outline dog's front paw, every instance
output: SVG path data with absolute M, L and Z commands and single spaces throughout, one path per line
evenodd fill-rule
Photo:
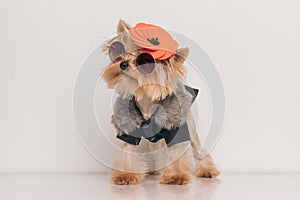
M 191 176 L 188 174 L 176 174 L 178 175 L 163 176 L 160 182 L 160 183 L 165 184 L 179 185 L 183 185 L 189 183 L 191 179 Z
M 197 160 L 196 165 L 195 176 L 199 177 L 208 178 L 214 178 L 218 176 L 219 176 L 220 173 L 213 161 L 212 157 L 208 154 L 207 153 L 206 157 L 200 159 L 199 157 Z
M 210 168 L 212 169 L 200 169 L 196 170 L 195 176 L 196 175 L 197 177 L 210 178 L 214 178 L 218 176 L 219 176 L 220 172 L 215 168 Z
M 118 185 L 130 185 L 139 184 L 143 178 L 143 176 L 142 174 L 132 173 L 116 172 L 115 172 L 111 174 L 111 178 L 114 183 Z

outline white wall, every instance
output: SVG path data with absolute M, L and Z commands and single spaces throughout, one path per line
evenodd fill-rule
M 152 23 L 183 33 L 204 47 L 218 68 L 223 79 L 227 97 L 227 118 L 222 137 L 213 153 L 217 163 L 223 171 L 248 171 L 273 172 L 300 171 L 300 129 L 299 125 L 300 113 L 300 94 L 299 90 L 300 56 L 300 2 L 295 0 L 254 0 L 242 1 L 238 0 L 216 1 L 211 0 L 201 1 L 137 1 L 107 1 L 91 0 L 87 1 L 71 0 L 46 0 L 10 1 L 0 1 L 0 166 L 0 172 L 97 172 L 105 169 L 88 155 L 81 145 L 74 131 L 71 104 L 73 84 L 81 63 L 91 50 L 104 38 L 113 34 L 119 18 L 123 18 L 133 25 L 140 21 Z

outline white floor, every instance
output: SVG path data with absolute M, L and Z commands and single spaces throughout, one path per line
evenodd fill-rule
M 162 185 L 158 183 L 157 177 L 147 177 L 143 184 L 132 186 L 117 186 L 110 183 L 107 175 L 53 175 L 6 175 L 2 174 L 0 177 L 0 200 L 42 200 L 47 199 L 56 200 L 60 199 L 67 200 L 93 200 L 124 199 L 137 200 L 150 199 L 177 200 L 182 199 L 187 200 L 191 199 L 208 200 L 208 199 L 253 200 L 259 199 L 266 200 L 285 199 L 289 200 L 293 199 L 300 200 L 300 175 L 282 175 L 271 174 L 267 175 L 261 174 L 224 174 L 218 179 L 195 179 L 192 183 L 182 186 Z

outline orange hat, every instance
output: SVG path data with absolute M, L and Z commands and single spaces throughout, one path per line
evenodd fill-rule
M 163 29 L 161 27 L 149 24 L 142 23 L 138 23 L 137 25 L 130 30 L 130 36 L 133 41 L 137 46 L 141 47 L 140 52 L 145 53 L 150 53 L 154 58 L 159 60 L 163 60 L 168 58 L 174 54 L 178 47 L 178 43 L 172 38 L 170 34 Z

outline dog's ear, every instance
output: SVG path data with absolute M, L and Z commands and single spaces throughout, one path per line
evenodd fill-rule
M 118 24 L 117 27 L 117 33 L 120 34 L 124 33 L 125 32 L 130 30 L 131 28 L 131 26 L 123 20 L 121 19 L 120 19 Z
M 183 64 L 186 59 L 187 59 L 189 52 L 189 48 L 185 47 L 187 48 L 181 48 L 176 51 L 174 55 L 170 57 L 170 64 L 172 68 L 178 72 L 181 76 L 185 76 L 186 72 Z
M 184 62 L 187 58 L 189 54 L 189 48 L 187 47 L 183 48 L 181 48 L 177 50 L 176 51 L 174 55 L 173 54 L 173 59 L 180 64 L 183 64 Z

